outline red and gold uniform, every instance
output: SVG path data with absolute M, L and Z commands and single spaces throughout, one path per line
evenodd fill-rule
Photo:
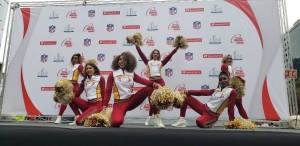
M 90 78 L 86 78 L 84 82 L 80 84 L 79 90 L 78 91 L 75 95 L 75 97 L 79 97 L 82 93 L 84 90 L 86 95 L 87 101 L 82 99 L 83 98 L 73 98 L 72 102 L 79 108 L 80 108 L 83 113 L 77 118 L 76 123 L 78 125 L 83 125 L 84 122 L 87 117 L 94 113 L 101 112 L 102 108 L 102 99 L 104 98 L 105 90 L 105 81 L 104 77 L 99 75 L 95 75 Z
M 71 68 L 68 69 L 67 74 L 68 72 L 67 79 L 70 80 L 72 83 L 74 88 L 72 89 L 75 95 L 78 90 L 79 86 L 78 81 L 79 74 L 82 74 L 83 70 L 83 66 L 80 64 L 74 64 L 76 65 L 72 65 Z M 69 103 L 70 106 L 72 110 L 75 114 L 76 115 L 80 115 L 80 112 L 76 106 L 71 102 L 72 103 Z M 66 109 L 67 105 L 65 105 L 61 104 L 60 106 L 60 110 L 58 115 L 61 116 L 62 116 L 64 112 Z
M 123 124 L 124 120 L 124 116 L 126 115 L 126 112 L 134 109 L 142 103 L 152 91 L 154 89 L 152 89 L 154 82 L 145 79 L 139 76 L 135 73 L 131 73 L 126 71 L 126 70 L 119 69 L 115 71 L 114 71 L 108 76 L 106 89 L 106 94 L 103 103 L 103 105 L 107 107 L 112 93 L 113 91 L 114 97 L 114 101 L 112 115 L 112 126 L 115 127 L 119 127 Z M 135 93 L 133 93 L 133 89 L 134 83 L 135 82 L 148 86 L 144 87 Z

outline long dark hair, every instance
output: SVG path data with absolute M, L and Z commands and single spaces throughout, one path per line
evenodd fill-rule
M 230 79 L 228 72 L 221 71 L 219 75 L 219 80 L 221 76 L 224 75 L 228 78 L 229 81 Z M 216 87 L 220 88 L 220 82 L 219 84 L 220 80 L 218 83 L 218 86 Z
M 82 59 L 81 54 L 77 53 L 76 53 L 74 54 L 73 54 L 70 60 L 72 65 L 73 65 L 72 62 L 73 57 L 76 56 L 78 57 L 78 60 L 79 64 L 82 64 Z
M 135 57 L 131 52 L 127 51 L 125 52 L 123 52 L 114 59 L 111 65 L 111 67 L 114 71 L 119 69 L 120 68 L 118 64 L 120 57 L 123 56 L 124 60 L 128 62 L 127 63 L 125 69 L 125 70 L 129 72 L 133 72 L 135 69 L 137 65 L 137 61 Z
M 86 72 L 87 69 L 86 69 L 88 65 L 93 67 L 94 69 L 94 75 L 100 75 L 100 70 L 95 64 L 91 63 L 87 63 L 84 68 L 84 71 L 82 83 L 84 83 L 88 76 Z

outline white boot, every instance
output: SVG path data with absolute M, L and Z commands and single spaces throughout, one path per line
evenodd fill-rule
M 68 124 L 72 126 L 74 125 L 78 125 L 76 123 L 76 121 L 79 116 L 78 115 L 74 117 L 74 121 L 71 123 Z
M 62 116 L 57 116 L 57 118 L 55 122 L 53 123 L 57 124 L 61 124 L 61 122 Z
M 171 126 L 176 127 L 187 127 L 187 123 L 184 117 L 180 117 L 176 123 L 172 124 L 171 125 Z
M 154 125 L 155 127 L 160 128 L 165 128 L 165 126 L 163 124 L 159 114 L 155 115 L 154 116 L 154 120 L 153 118 Z
M 153 116 L 148 116 L 145 122 L 146 127 L 147 126 L 151 123 L 152 117 Z

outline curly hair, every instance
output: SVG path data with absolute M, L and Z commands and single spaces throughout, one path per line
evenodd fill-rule
M 85 63 L 83 78 L 82 82 L 83 84 L 88 76 L 86 72 L 88 70 L 86 69 L 88 65 L 93 67 L 94 69 L 94 75 L 100 75 L 100 70 L 96 65 L 96 64 L 91 63 L 87 63 L 86 65 Z
M 79 65 L 80 63 L 81 65 L 83 61 L 82 60 L 81 54 L 77 53 L 73 54 L 70 60 L 72 64 L 72 60 L 74 56 L 77 56 L 78 58 Z
M 124 59 L 127 63 L 126 64 L 125 70 L 129 72 L 133 72 L 135 69 L 137 65 L 137 61 L 135 57 L 131 52 L 127 51 L 125 52 L 123 52 L 114 59 L 111 65 L 111 67 L 114 71 L 119 69 L 120 68 L 118 63 L 120 59 L 120 58 L 122 55 Z
M 161 57 L 160 52 L 159 50 L 155 49 L 151 52 L 150 56 L 150 60 L 153 60 L 153 55 L 155 51 L 157 51 L 159 55 L 158 59 L 159 61 Z
M 229 53 L 228 55 L 224 55 L 224 57 L 222 59 L 221 65 L 225 64 L 225 63 L 228 57 L 229 59 L 229 57 L 232 58 L 232 57 Z M 229 65 L 232 65 L 232 61 L 231 64 Z

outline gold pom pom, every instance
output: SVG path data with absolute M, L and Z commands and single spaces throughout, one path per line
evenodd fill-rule
M 112 122 L 111 121 L 112 109 L 106 108 L 108 109 L 103 110 L 99 113 L 95 113 L 88 117 L 84 122 L 84 126 L 89 127 L 111 127 Z
M 246 81 L 240 77 L 238 76 L 234 76 L 236 77 L 232 77 L 230 80 L 230 86 L 237 91 L 238 97 L 238 98 L 242 98 L 245 94 Z
M 142 35 L 138 32 L 137 32 L 132 35 L 134 36 L 128 36 L 126 37 L 127 43 L 135 44 L 135 45 L 139 46 L 143 46 L 142 37 Z
M 175 39 L 174 44 L 173 42 L 173 47 L 180 48 L 180 49 L 184 49 L 188 48 L 188 44 L 186 40 L 183 36 L 177 36 Z
M 176 108 L 181 108 L 181 107 L 183 104 L 187 96 L 185 95 L 187 94 L 182 94 L 179 92 L 174 92 L 174 101 L 173 106 Z
M 172 90 L 168 87 L 164 86 L 164 87 L 154 90 L 150 98 L 150 103 L 159 109 L 163 109 L 162 110 L 166 109 L 171 105 L 173 104 L 174 100 L 174 96 Z
M 53 97 L 54 101 L 62 104 L 66 105 L 70 103 L 74 97 L 73 89 L 73 85 L 70 80 L 65 79 L 61 79 L 63 80 L 60 80 L 56 83 L 55 88 L 55 92 Z
M 92 59 L 85 61 L 85 64 L 93 64 L 97 66 L 98 63 L 97 62 L 95 59 Z
M 257 126 L 251 121 L 247 119 L 237 118 L 232 121 L 228 122 L 224 124 L 225 129 L 256 129 Z

